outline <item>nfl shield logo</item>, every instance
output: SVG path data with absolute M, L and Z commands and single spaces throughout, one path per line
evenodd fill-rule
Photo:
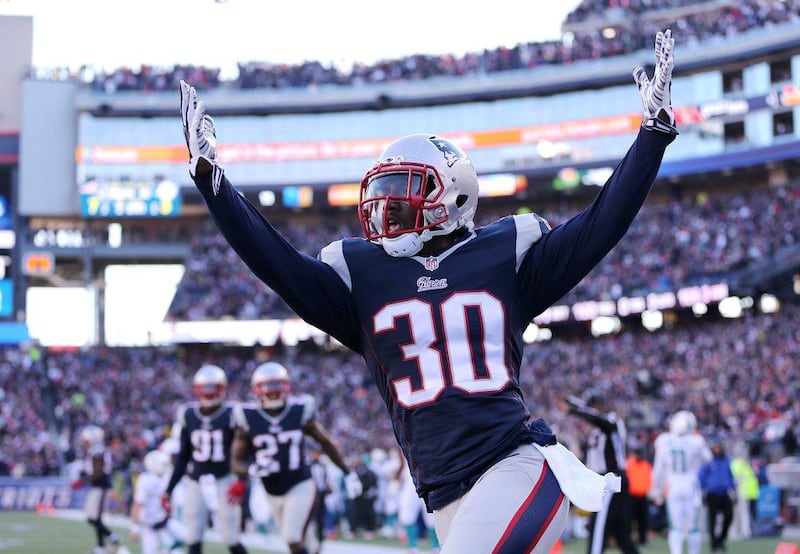
M 431 256 L 432 257 L 428 257 L 425 261 L 425 268 L 429 271 L 433 271 L 439 268 L 439 262 L 438 258 Z

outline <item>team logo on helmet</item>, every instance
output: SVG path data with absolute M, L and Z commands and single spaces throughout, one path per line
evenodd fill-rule
M 458 159 L 463 159 L 465 156 L 461 150 L 451 142 L 443 138 L 436 137 L 431 140 L 432 144 L 442 153 L 448 167 L 452 167 Z

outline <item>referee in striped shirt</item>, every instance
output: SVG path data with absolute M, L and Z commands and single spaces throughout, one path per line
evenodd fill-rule
M 568 413 L 584 420 L 592 426 L 587 440 L 585 464 L 592 470 L 602 475 L 610 471 L 621 477 L 622 487 L 620 492 L 606 497 L 605 504 L 600 512 L 591 514 L 589 525 L 588 554 L 599 554 L 604 551 L 606 538 L 610 537 L 614 538 L 619 549 L 625 554 L 640 554 L 631 536 L 630 499 L 628 488 L 628 481 L 625 472 L 627 431 L 623 420 L 614 412 L 609 409 L 603 396 L 595 392 L 588 394 L 585 401 L 573 396 L 567 397 L 563 405 Z

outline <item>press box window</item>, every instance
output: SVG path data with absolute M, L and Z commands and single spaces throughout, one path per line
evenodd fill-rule
M 738 144 L 743 142 L 745 138 L 744 121 L 736 121 L 734 122 L 726 123 L 724 127 L 724 139 L 726 144 Z
M 790 135 L 794 135 L 794 115 L 793 110 L 781 113 L 777 113 L 773 115 L 773 133 L 775 137 Z
M 743 78 L 741 69 L 734 71 L 723 73 L 723 92 L 724 94 L 740 92 L 743 90 Z

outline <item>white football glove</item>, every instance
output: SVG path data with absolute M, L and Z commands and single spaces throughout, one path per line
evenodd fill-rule
M 218 194 L 224 170 L 216 163 L 216 144 L 215 127 L 213 118 L 205 113 L 204 103 L 197 100 L 196 89 L 181 79 L 180 83 L 181 95 L 181 114 L 184 134 L 189 154 L 189 173 L 194 178 L 199 173 L 204 174 L 211 170 L 211 182 L 214 195 Z
M 644 69 L 640 66 L 633 69 L 633 76 L 641 95 L 643 106 L 643 126 L 649 129 L 670 134 L 677 134 L 678 132 L 675 126 L 675 117 L 672 109 L 671 97 L 672 72 L 674 65 L 674 59 L 673 54 L 674 40 L 669 29 L 665 31 L 657 33 L 655 39 L 655 68 L 652 80 L 649 79 Z
M 363 491 L 363 487 L 361 481 L 359 477 L 354 471 L 351 471 L 344 476 L 344 481 L 345 489 L 347 496 L 351 500 L 361 495 Z

